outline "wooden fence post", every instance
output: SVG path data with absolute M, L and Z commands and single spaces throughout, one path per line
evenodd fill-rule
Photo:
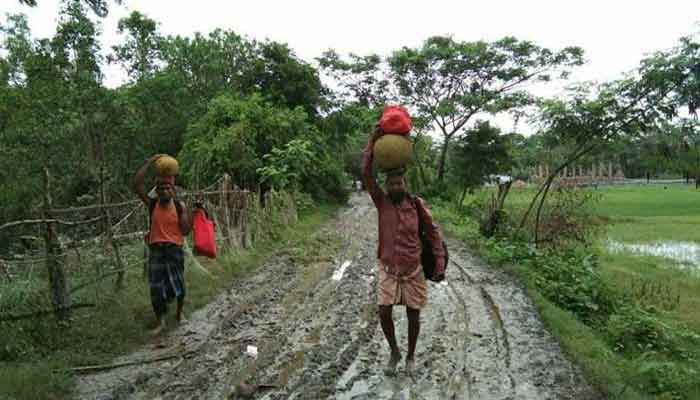
M 105 242 L 105 244 L 111 248 L 114 253 L 118 272 L 115 286 L 117 290 L 120 290 L 123 286 L 125 272 L 124 271 L 125 268 L 121 258 L 119 247 L 113 239 L 113 232 L 110 214 L 106 206 L 106 200 L 104 172 L 104 161 L 100 169 L 101 206 L 102 210 L 104 225 L 103 233 Z
M 229 206 L 228 193 L 230 186 L 230 177 L 228 174 L 224 174 L 221 185 L 220 190 L 221 194 L 220 201 L 221 206 L 223 210 L 223 214 L 224 222 L 223 220 L 224 227 L 222 230 L 225 236 L 225 242 L 230 248 L 232 241 L 231 232 L 230 217 Z
M 68 288 L 68 284 L 63 261 L 58 258 L 62 256 L 62 249 L 57 234 L 56 222 L 47 222 L 45 231 L 46 265 L 48 273 L 54 311 L 56 318 L 60 321 L 66 322 L 70 319 L 71 311 L 70 312 L 71 301 Z M 50 211 L 52 207 L 51 187 L 50 176 L 48 168 L 44 166 L 44 219 L 51 220 L 52 216 Z
M 239 224 L 241 231 L 241 244 L 244 249 L 252 248 L 252 241 L 250 235 L 250 208 L 250 204 L 255 203 L 249 199 L 250 193 L 248 190 L 242 190 L 241 195 L 241 200 L 239 214 Z

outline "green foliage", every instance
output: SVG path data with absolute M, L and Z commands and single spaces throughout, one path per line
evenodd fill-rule
M 307 122 L 307 117 L 304 111 L 299 108 L 292 110 L 276 107 L 264 101 L 262 97 L 257 95 L 242 99 L 224 95 L 213 100 L 209 106 L 206 114 L 188 128 L 184 145 L 179 157 L 187 168 L 185 174 L 192 182 L 196 176 L 205 181 L 211 181 L 224 172 L 230 173 L 236 183 L 244 187 L 251 187 L 259 182 L 258 169 L 264 166 L 263 157 L 277 147 L 281 148 L 294 138 L 301 137 L 310 138 L 318 134 L 316 128 Z
M 299 107 L 292 110 L 273 105 L 257 95 L 241 99 L 225 95 L 212 100 L 205 115 L 189 127 L 183 148 L 179 156 L 183 164 L 189 166 L 184 173 L 191 182 L 197 179 L 211 181 L 224 172 L 229 173 L 238 186 L 255 188 L 260 184 L 294 190 L 303 190 L 317 197 L 328 196 L 339 199 L 344 198 L 347 178 L 343 172 L 343 164 L 331 156 L 324 138 L 315 126 L 310 123 L 305 112 Z
M 152 341 L 147 332 L 155 323 L 148 294 L 148 284 L 143 278 L 141 269 L 143 253 L 142 242 L 122 246 L 122 255 L 133 269 L 127 272 L 124 288 L 119 292 L 111 291 L 112 282 L 104 281 L 96 309 L 77 310 L 71 326 L 59 326 L 52 317 L 38 318 L 10 323 L 0 323 L 3 334 L 0 339 L 0 399 L 58 399 L 69 398 L 74 378 L 65 368 L 108 362 L 114 358 L 136 350 Z M 186 259 L 185 274 L 187 285 L 186 313 L 190 313 L 212 301 L 236 279 L 244 277 L 276 255 L 286 252 L 294 252 L 293 258 L 301 262 L 314 262 L 331 254 L 338 243 L 319 229 L 334 215 L 337 206 L 326 203 L 317 203 L 312 211 L 301 214 L 299 221 L 285 225 L 279 212 L 283 204 L 285 193 L 274 193 L 272 201 L 273 206 L 264 219 L 266 235 L 259 231 L 260 239 L 252 249 L 222 252 L 216 260 L 199 260 L 210 273 L 206 275 L 193 266 L 190 259 Z M 43 282 L 36 282 L 37 288 L 14 286 L 17 292 L 16 298 L 22 307 L 36 305 L 43 309 L 50 308 L 48 296 L 41 292 Z M 76 301 L 95 302 L 94 292 L 90 288 L 77 292 Z M 19 292 L 36 289 L 35 298 Z M 4 287 L 0 289 L 2 304 L 6 304 Z M 175 326 L 174 321 L 169 321 L 168 326 Z M 254 200 L 248 204 L 259 204 Z M 274 230 L 270 226 L 280 227 Z
M 682 154 L 691 154 L 690 148 L 694 146 L 697 121 L 682 119 L 685 110 L 692 115 L 696 112 L 699 97 L 697 93 L 700 58 L 700 45 L 695 37 L 684 37 L 676 48 L 662 52 L 657 52 L 641 61 L 636 73 L 620 80 L 599 85 L 585 83 L 569 88 L 568 98 L 544 100 L 539 103 L 544 138 L 546 142 L 561 148 L 563 155 L 557 164 L 563 166 L 576 161 L 598 149 L 608 146 L 609 153 L 624 144 L 649 145 L 657 147 L 657 151 L 651 151 L 651 157 L 644 160 L 636 160 L 637 168 L 649 173 L 658 172 L 660 158 L 668 158 L 668 164 L 674 164 L 668 156 L 662 157 L 670 147 L 666 140 L 650 140 L 638 139 L 660 130 L 666 133 L 673 130 L 668 128 L 669 123 L 683 126 L 689 137 L 681 141 Z M 698 168 L 697 153 L 693 159 L 681 163 L 686 174 Z M 623 151 L 613 157 L 627 160 L 635 155 L 635 151 Z M 612 142 L 622 140 L 619 144 L 609 146 Z
M 110 62 L 118 62 L 123 64 L 129 76 L 138 80 L 144 79 L 150 77 L 156 70 L 156 66 L 159 56 L 160 41 L 162 40 L 157 31 L 157 23 L 153 20 L 149 18 L 137 11 L 133 11 L 129 16 L 119 20 L 117 30 L 119 34 L 126 34 L 128 35 L 124 43 L 113 47 L 115 55 L 110 58 Z
M 473 129 L 466 130 L 465 134 L 457 140 L 451 151 L 450 164 L 450 176 L 460 187 L 469 188 L 477 188 L 490 181 L 489 176 L 501 173 L 509 173 L 511 165 L 511 160 L 508 153 L 506 138 L 501 135 L 501 131 L 486 121 L 477 121 Z
M 54 370 L 65 366 L 59 362 L 54 362 L 39 366 L 23 364 L 10 366 L 0 363 L 0 397 L 7 400 L 52 399 L 67 398 L 70 394 L 70 378 L 68 373 Z
M 661 318 L 660 312 L 652 307 L 643 308 L 633 303 L 631 304 L 621 304 L 609 318 L 605 327 L 605 331 L 609 340 L 614 347 L 616 351 L 634 354 L 642 354 L 648 352 L 656 352 L 682 359 L 688 359 L 693 356 L 683 347 L 683 340 L 689 339 L 697 343 L 700 339 L 700 335 L 695 334 L 682 327 L 673 326 L 664 322 Z
M 527 41 L 522 41 L 512 37 L 506 37 L 494 42 L 459 42 L 449 37 L 436 36 L 427 39 L 419 49 L 405 48 L 395 52 L 388 60 L 392 70 L 392 76 L 403 96 L 419 100 L 416 105 L 421 112 L 434 113 L 433 120 L 446 135 L 451 135 L 461 128 L 476 111 L 499 112 L 530 103 L 530 94 L 516 89 L 529 80 L 548 81 L 558 72 L 563 77 L 567 68 L 583 64 L 583 49 L 571 47 L 555 52 Z M 434 91 L 435 86 L 446 89 L 438 92 Z
M 165 71 L 178 75 L 186 84 L 190 93 L 199 102 L 201 113 L 209 101 L 218 96 L 225 94 L 248 96 L 257 93 L 270 103 L 292 109 L 300 107 L 310 116 L 315 117 L 321 101 L 322 85 L 315 69 L 295 56 L 292 50 L 283 44 L 272 42 L 258 42 L 244 38 L 234 32 L 215 29 L 207 37 L 198 32 L 191 38 L 178 36 L 174 37 L 170 36 L 159 41 L 160 56 L 166 65 Z
M 693 388 L 697 382 L 698 374 L 696 370 L 688 368 L 684 365 L 672 362 L 647 361 L 643 361 L 638 369 L 639 376 L 645 381 L 645 387 L 650 393 L 658 395 L 658 398 L 664 400 L 681 400 L 687 398 L 680 389 Z
M 461 208 L 454 206 L 454 202 L 434 202 L 433 213 L 446 229 L 464 240 L 491 264 L 508 268 L 522 278 L 537 304 L 546 323 L 559 338 L 565 348 L 584 368 L 594 381 L 602 384 L 612 398 L 695 399 L 698 393 L 697 378 L 700 338 L 697 314 L 697 277 L 674 269 L 669 265 L 660 265 L 661 260 L 624 255 L 611 255 L 597 251 L 593 238 L 601 231 L 597 228 L 585 234 L 589 237 L 583 242 L 575 240 L 558 241 L 557 245 L 538 249 L 532 246 L 528 237 L 511 229 L 504 229 L 495 237 L 487 239 L 480 236 L 476 222 L 488 193 L 478 193 L 470 196 Z M 665 190 L 661 188 L 615 188 L 604 191 L 601 201 L 593 199 L 585 200 L 582 191 L 555 193 L 553 204 L 561 203 L 558 214 L 584 222 L 600 211 L 606 215 L 644 216 L 659 212 L 668 216 L 656 220 L 673 218 L 674 212 L 685 216 L 692 208 L 678 206 L 696 196 L 691 189 Z M 506 217 L 513 219 L 532 195 L 533 191 L 524 191 L 513 197 L 506 209 Z M 659 210 L 655 196 L 668 197 L 669 209 Z M 595 228 L 597 223 L 593 221 L 587 224 Z
M 481 112 L 494 114 L 522 107 L 532 103 L 531 94 L 521 89 L 528 81 L 549 81 L 553 76 L 565 77 L 567 69 L 582 64 L 583 51 L 576 47 L 569 47 L 557 52 L 538 46 L 533 43 L 509 37 L 493 42 L 461 42 L 445 36 L 435 36 L 426 39 L 420 47 L 414 49 L 405 47 L 395 52 L 385 60 L 375 55 L 362 57 L 351 54 L 349 62 L 344 60 L 334 51 L 328 51 L 319 61 L 320 67 L 338 81 L 341 88 L 340 96 L 367 106 L 381 106 L 390 101 L 412 106 L 415 115 L 424 127 L 432 126 L 437 128 L 444 137 L 437 163 L 437 179 L 443 180 L 446 163 L 447 150 L 453 137 L 460 134 L 474 116 Z
M 310 194 L 302 192 L 295 192 L 293 195 L 294 201 L 297 211 L 301 215 L 306 215 L 310 213 L 316 209 L 317 205 L 313 198 Z
M 310 141 L 302 139 L 293 139 L 284 145 L 283 149 L 277 148 L 273 148 L 271 153 L 263 155 L 263 159 L 266 165 L 257 170 L 262 182 L 281 189 L 290 189 L 295 192 L 299 189 L 303 176 L 306 171 L 311 171 L 318 162 L 311 148 L 312 145 Z
M 551 195 L 543 216 L 541 231 L 541 239 L 547 247 L 568 247 L 580 245 L 591 245 L 596 239 L 601 230 L 594 216 L 594 210 L 601 197 L 599 193 L 584 188 L 568 187 L 558 187 Z
M 615 305 L 614 300 L 608 297 L 609 293 L 600 277 L 598 260 L 595 255 L 590 254 L 581 249 L 573 249 L 565 251 L 540 251 L 523 241 L 515 241 L 504 238 L 489 238 L 484 241 L 484 249 L 488 260 L 499 265 L 508 264 L 516 264 L 518 268 L 522 268 L 528 279 L 541 294 L 550 301 L 560 307 L 573 313 L 584 322 L 590 323 L 601 318 L 605 318 Z
M 291 108 L 301 107 L 307 115 L 313 118 L 317 117 L 318 109 L 322 102 L 322 85 L 315 69 L 305 62 L 297 58 L 292 50 L 285 44 L 274 42 L 266 42 L 258 45 L 258 60 L 254 65 L 253 88 L 249 88 L 248 93 L 252 90 L 259 90 L 268 101 Z
M 331 49 L 327 51 L 317 60 L 322 70 L 337 82 L 340 87 L 337 91 L 333 100 L 337 103 L 348 102 L 357 102 L 361 107 L 370 108 L 381 107 L 391 100 L 396 100 L 390 91 L 390 84 L 382 68 L 383 61 L 381 57 L 377 55 L 360 56 L 353 54 L 349 55 L 349 61 L 344 61 L 337 52 Z
M 108 0 L 83 0 L 93 11 L 97 16 L 102 17 L 107 17 L 109 9 L 109 4 Z M 31 7 L 35 7 L 39 4 L 37 0 L 19 0 L 19 4 L 24 4 Z M 123 0 L 113 0 L 117 4 L 121 4 Z

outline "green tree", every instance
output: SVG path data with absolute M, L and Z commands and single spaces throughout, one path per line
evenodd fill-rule
M 458 42 L 449 37 L 437 37 L 428 38 L 419 49 L 404 48 L 395 52 L 388 60 L 391 67 L 391 77 L 403 96 L 423 115 L 428 116 L 443 136 L 443 141 L 438 167 L 438 180 L 442 180 L 445 172 L 445 162 L 450 141 L 463 130 L 474 116 L 483 112 L 495 114 L 531 104 L 531 95 L 523 89 L 526 84 L 535 81 L 549 81 L 556 73 L 560 77 L 566 77 L 568 68 L 582 64 L 583 50 L 577 47 L 569 47 L 557 52 L 538 46 L 533 43 L 509 37 L 490 43 L 482 41 L 472 42 Z
M 114 55 L 109 58 L 110 62 L 120 62 L 133 81 L 138 81 L 152 76 L 157 69 L 157 65 L 159 58 L 159 50 L 161 38 L 157 31 L 157 23 L 153 20 L 149 18 L 137 11 L 133 11 L 128 17 L 120 19 L 117 30 L 119 34 L 126 34 L 126 40 L 119 45 L 113 47 Z
M 285 44 L 273 42 L 258 43 L 257 50 L 257 61 L 253 79 L 255 89 L 264 95 L 267 100 L 275 104 L 284 105 L 289 108 L 302 107 L 309 116 L 315 118 L 318 114 L 318 109 L 321 103 L 324 90 L 317 72 L 314 68 L 296 57 L 291 49 Z M 251 88 L 242 88 L 244 92 L 250 92 Z
M 372 108 L 381 107 L 390 101 L 398 101 L 396 90 L 391 86 L 384 61 L 377 55 L 359 56 L 351 53 L 347 62 L 334 50 L 330 49 L 325 52 L 317 60 L 322 71 L 330 77 L 339 88 L 330 93 L 330 101 L 333 106 L 340 106 L 344 104 L 357 102 L 361 107 Z
M 486 121 L 477 121 L 474 128 L 467 130 L 465 134 L 456 141 L 455 145 L 451 150 L 451 170 L 450 175 L 453 181 L 463 187 L 463 192 L 459 204 L 461 204 L 467 191 L 481 186 L 490 181 L 490 177 L 497 174 L 507 174 L 511 171 L 512 161 L 508 151 L 508 142 L 506 137 L 502 135 L 500 130 Z
M 109 0 L 83 0 L 93 11 L 97 15 L 101 17 L 107 17 L 109 10 Z M 19 3 L 32 7 L 36 7 L 38 4 L 37 0 L 19 0 Z M 122 4 L 123 0 L 113 0 L 117 4 Z
M 185 173 L 192 183 L 197 178 L 210 181 L 216 178 L 220 173 L 227 172 L 243 187 L 256 188 L 260 182 L 258 170 L 264 166 L 264 156 L 271 153 L 274 148 L 281 148 L 294 138 L 303 137 L 311 138 L 318 135 L 316 128 L 308 122 L 307 115 L 300 107 L 293 110 L 277 107 L 268 103 L 259 95 L 243 98 L 238 98 L 228 95 L 222 95 L 211 102 L 205 115 L 191 125 L 187 132 L 184 145 L 179 157 L 187 167 Z
M 545 82 L 557 77 L 562 78 L 566 77 L 570 68 L 581 64 L 583 52 L 579 47 L 569 47 L 557 52 L 536 45 L 530 42 L 509 37 L 493 42 L 460 42 L 448 37 L 435 36 L 427 39 L 422 46 L 414 49 L 405 47 L 395 52 L 385 60 L 375 55 L 361 57 L 351 54 L 348 61 L 343 60 L 335 51 L 329 50 L 318 60 L 322 70 L 338 83 L 338 97 L 358 101 L 363 105 L 382 106 L 388 101 L 399 102 L 411 106 L 415 117 L 424 119 L 441 133 L 443 138 L 440 155 L 437 161 L 438 181 L 442 181 L 445 173 L 445 163 L 450 142 L 467 128 L 472 118 L 481 113 L 497 113 L 515 110 L 532 102 L 531 96 L 524 87 L 534 81 Z
M 537 243 L 540 216 L 547 194 L 557 174 L 572 163 L 624 135 L 634 137 L 658 128 L 660 124 L 672 121 L 680 116 L 680 112 L 685 109 L 690 113 L 696 112 L 698 95 L 698 70 L 694 67 L 700 64 L 700 45 L 692 37 L 681 38 L 679 46 L 670 50 L 656 53 L 642 61 L 635 75 L 622 80 L 598 86 L 581 85 L 571 90 L 568 98 L 541 101 L 541 118 L 546 136 L 569 149 L 560 164 L 553 169 L 535 196 L 520 223 L 520 228 L 524 225 L 535 203 L 539 202 L 534 227 L 534 238 Z

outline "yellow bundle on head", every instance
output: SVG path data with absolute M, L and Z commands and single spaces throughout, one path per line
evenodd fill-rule
M 384 134 L 374 143 L 374 158 L 380 171 L 384 172 L 395 169 L 404 167 L 412 160 L 413 145 L 412 141 L 405 136 L 393 134 Z
M 159 176 L 176 176 L 179 172 L 179 166 L 178 162 L 175 158 L 165 155 L 160 157 L 156 160 L 154 164 L 156 171 Z

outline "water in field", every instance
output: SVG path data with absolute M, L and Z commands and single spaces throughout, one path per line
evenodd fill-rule
M 700 269 L 700 244 L 693 242 L 669 241 L 661 241 L 649 243 L 631 244 L 623 243 L 612 240 L 608 240 L 606 244 L 607 249 L 614 253 L 625 252 L 640 255 L 654 256 L 667 258 L 677 262 L 679 266 L 695 270 Z

